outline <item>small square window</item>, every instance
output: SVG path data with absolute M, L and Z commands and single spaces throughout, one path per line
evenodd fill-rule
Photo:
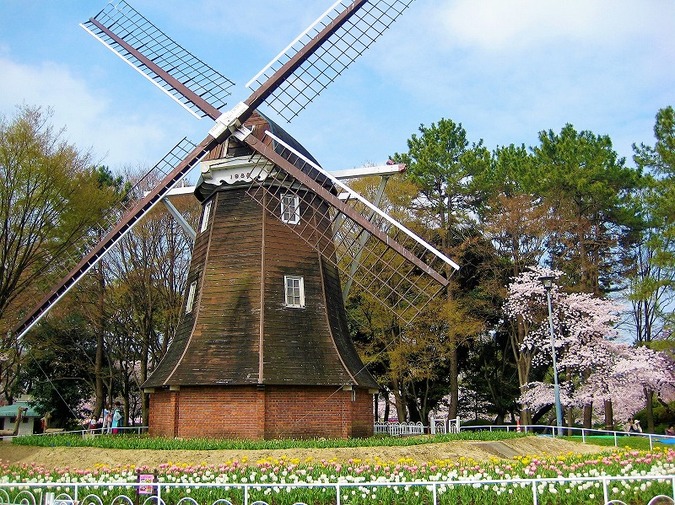
M 201 225 L 200 230 L 200 232 L 204 232 L 208 227 L 211 208 L 213 200 L 209 200 L 204 206 Z
M 194 281 L 190 284 L 188 296 L 186 304 L 186 311 L 185 309 L 186 314 L 188 314 L 192 312 L 194 304 L 195 295 L 196 293 L 197 281 Z
M 285 304 L 287 307 L 302 308 L 305 306 L 304 286 L 304 279 L 300 276 L 284 276 L 285 292 Z
M 299 197 L 297 194 L 287 193 L 281 196 L 281 218 L 284 223 L 291 224 L 298 224 L 300 221 L 300 212 Z

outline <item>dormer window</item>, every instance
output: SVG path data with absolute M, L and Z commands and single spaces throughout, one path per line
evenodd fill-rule
M 295 308 L 305 308 L 304 283 L 304 278 L 301 276 L 284 276 L 285 292 L 285 306 Z
M 214 200 L 209 200 L 204 206 L 201 225 L 200 230 L 200 232 L 204 232 L 208 227 L 211 208 L 213 201 Z
M 298 224 L 300 221 L 300 210 L 299 197 L 297 194 L 289 193 L 281 194 L 281 218 L 284 223 L 291 224 Z

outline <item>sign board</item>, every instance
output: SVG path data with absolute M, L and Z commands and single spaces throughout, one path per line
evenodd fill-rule
M 155 474 L 144 474 L 138 473 L 138 480 L 139 484 L 138 489 L 138 495 L 151 495 L 155 493 L 154 487 L 155 478 Z

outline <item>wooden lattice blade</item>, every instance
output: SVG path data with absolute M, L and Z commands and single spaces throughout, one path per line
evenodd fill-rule
M 110 3 L 94 17 L 81 24 L 84 29 L 132 66 L 194 115 L 198 117 L 210 116 L 213 120 L 219 116 L 234 83 L 179 45 L 124 1 L 114 2 Z
M 289 73 L 281 85 L 276 87 L 265 103 L 289 122 L 296 116 L 378 39 L 407 8 L 414 0 L 338 0 L 316 21 L 294 40 L 271 62 L 246 84 L 251 90 L 263 90 L 270 79 L 297 57 L 302 60 L 302 64 Z M 319 51 L 312 47 L 320 37 L 321 42 Z
M 38 305 L 34 307 L 13 331 L 19 339 L 37 323 L 49 310 L 58 301 L 109 251 L 161 200 L 172 187 L 176 185 L 215 144 L 215 140 L 209 136 L 201 144 L 197 145 L 184 141 L 180 143 L 161 161 L 150 172 L 158 171 L 164 175 L 161 181 L 129 210 L 125 214 L 120 220 L 110 227 L 101 240 L 91 247 L 79 263 L 66 274 L 62 279 Z M 169 167 L 168 171 L 163 167 Z
M 446 267 L 453 271 L 459 268 L 455 263 L 409 230 L 372 206 L 368 207 L 377 218 L 372 215 L 367 218 L 363 210 L 338 197 L 333 190 L 341 184 L 329 174 L 275 137 L 272 142 L 262 142 L 243 127 L 233 135 L 258 153 L 251 175 L 252 182 L 248 190 L 249 195 L 274 215 L 280 215 L 281 203 L 280 198 L 269 191 L 270 184 L 262 184 L 257 181 L 274 179 L 274 184 L 288 188 L 285 194 L 310 195 L 325 202 L 326 212 L 322 219 L 302 220 L 290 228 L 339 269 L 342 279 L 357 284 L 360 288 L 393 312 L 405 324 L 411 323 L 434 297 L 449 284 L 449 280 L 445 275 Z M 349 190 L 354 199 L 366 205 L 365 200 Z M 270 162 L 276 167 L 270 172 Z M 322 224 L 330 221 L 331 227 Z

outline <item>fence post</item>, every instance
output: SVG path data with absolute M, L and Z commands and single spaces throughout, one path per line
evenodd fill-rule
M 435 435 L 436 433 L 436 422 L 435 418 L 431 418 L 430 421 L 430 433 L 431 435 Z
M 538 499 L 536 482 L 537 481 L 533 480 L 531 485 L 532 489 L 533 497 L 533 505 L 538 505 Z

